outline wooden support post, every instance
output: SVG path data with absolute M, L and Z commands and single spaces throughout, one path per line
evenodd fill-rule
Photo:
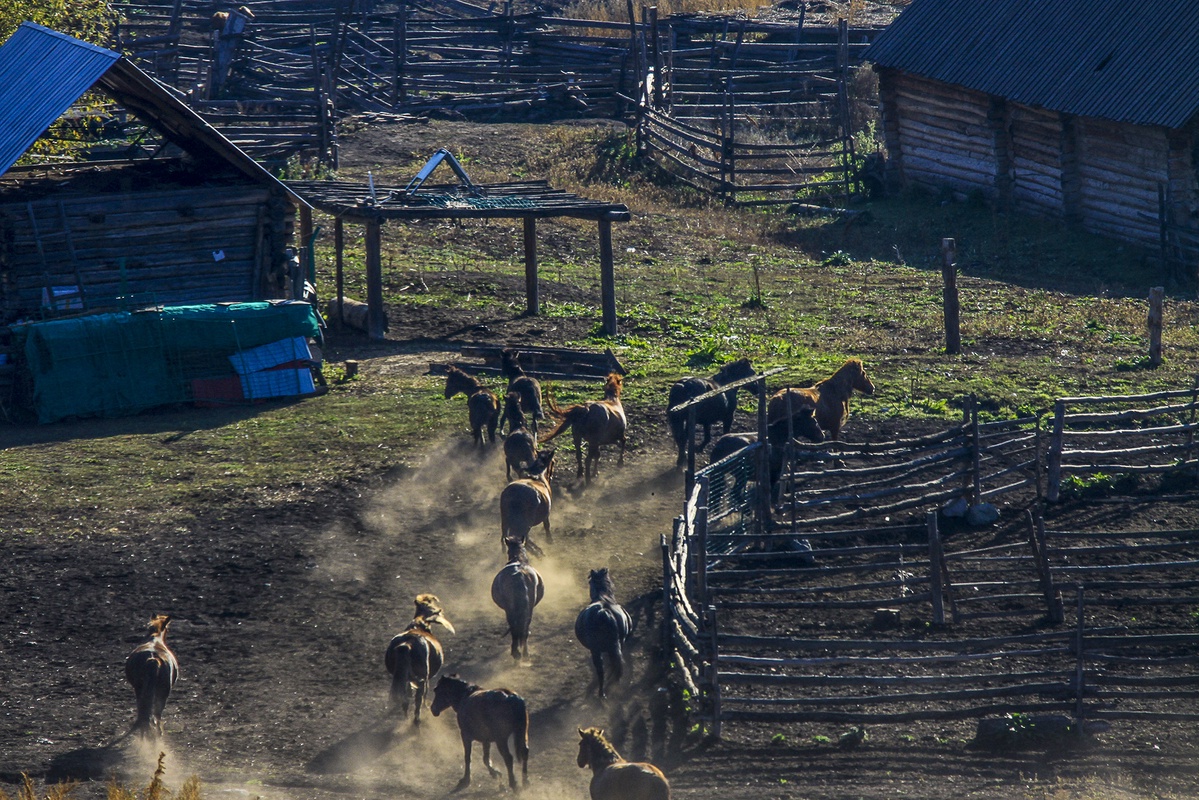
M 933 619 L 933 625 L 945 625 L 944 604 L 944 593 L 942 563 L 943 553 L 937 518 L 937 512 L 927 512 L 926 518 L 929 546 L 929 572 Z
M 764 532 L 770 529 L 772 518 L 772 499 L 770 475 L 770 445 L 768 432 L 766 383 L 764 377 L 755 384 L 758 403 L 757 417 L 759 446 L 756 483 L 758 504 L 758 532 Z
M 344 223 L 342 217 L 336 217 L 334 223 L 335 269 L 335 278 L 338 313 L 337 321 L 339 329 L 345 326 L 344 307 Z
M 382 340 L 387 327 L 386 313 L 383 300 L 381 256 L 381 230 L 382 224 L 379 219 L 372 219 L 365 222 L 365 258 L 367 283 L 368 325 L 368 336 L 374 340 Z
M 1063 401 L 1059 400 L 1055 402 L 1053 427 L 1048 450 L 1048 458 L 1046 498 L 1049 502 L 1057 502 L 1059 498 L 1061 478 L 1061 466 L 1064 444 L 1064 425 L 1065 407 Z
M 670 627 L 674 617 L 670 589 L 672 577 L 670 545 L 664 534 L 660 534 L 660 552 L 662 560 L 662 613 L 661 650 L 663 654 L 671 652 Z M 676 517 L 673 521 L 673 539 L 677 541 L 679 534 L 679 528 L 683 525 L 682 517 Z
M 695 434 L 697 425 L 696 416 L 697 405 L 693 405 L 687 408 L 686 433 L 686 447 L 687 463 L 685 477 L 685 497 L 689 499 L 695 480 Z
M 1075 706 L 1075 717 L 1074 722 L 1076 730 L 1081 731 L 1083 726 L 1085 685 L 1084 600 L 1084 588 L 1080 583 L 1077 588 L 1077 622 L 1075 644 L 1076 649 Z
M 617 336 L 617 325 L 612 236 L 612 220 L 606 217 L 600 217 L 599 223 L 602 316 L 602 329 L 605 336 L 613 337 Z
M 711 708 L 713 717 L 712 727 L 706 738 L 710 741 L 719 741 L 721 737 L 721 699 L 719 679 L 719 663 L 717 629 L 717 608 L 713 605 L 707 607 L 707 615 L 711 651 L 709 664 L 710 668 L 709 672 Z
M 961 345 L 960 336 L 960 306 L 956 280 L 956 244 L 954 238 L 943 238 L 942 243 L 942 263 L 944 319 L 946 342 L 946 353 L 950 355 L 960 354 Z
M 397 14 L 399 25 L 399 39 L 397 47 L 398 53 L 398 65 L 396 87 L 398 103 L 406 101 L 405 75 L 408 56 L 408 41 L 407 32 L 408 8 L 405 0 L 401 0 Z
M 1149 343 L 1149 362 L 1152 367 L 1159 367 L 1162 362 L 1162 336 L 1164 287 L 1152 287 L 1148 299 L 1148 316 L 1147 320 Z
M 313 235 L 313 220 L 311 207 L 302 204 L 299 209 L 299 235 L 301 248 L 306 248 Z M 303 264 L 303 258 L 305 254 L 301 250 L 301 258 Z
M 972 394 L 969 399 L 970 422 L 972 433 L 972 441 L 971 445 L 972 453 L 972 473 L 973 481 L 971 495 L 971 506 L 978 505 L 981 500 L 981 441 L 979 425 L 977 397 Z
M 526 316 L 535 316 L 539 315 L 539 293 L 538 270 L 536 240 L 536 219 L 530 215 L 523 218 L 523 237 L 525 268 L 526 292 Z
M 1031 542 L 1036 559 L 1039 578 L 1047 605 L 1047 615 L 1052 623 L 1059 624 L 1064 621 L 1064 609 L 1060 594 L 1053 585 L 1052 574 L 1048 561 L 1045 529 L 1043 517 L 1039 516 L 1034 517 L 1031 511 L 1028 511 Z
M 651 41 L 651 53 L 654 70 L 652 99 L 654 110 L 661 111 L 663 104 L 663 95 L 662 91 L 663 79 L 663 61 L 660 46 L 659 20 L 657 6 L 649 6 L 649 21 Z
M 709 598 L 707 574 L 709 501 L 708 476 L 702 476 L 697 480 L 700 487 L 699 495 L 700 503 L 696 509 L 695 519 L 696 540 L 690 544 L 695 549 L 695 562 L 697 601 L 701 606 L 709 602 Z

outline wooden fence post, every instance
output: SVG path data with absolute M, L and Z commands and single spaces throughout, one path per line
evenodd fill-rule
M 1148 314 L 1147 323 L 1148 327 L 1149 349 L 1148 357 L 1150 365 L 1154 367 L 1160 366 L 1162 362 L 1162 335 L 1164 287 L 1154 287 L 1150 289 L 1148 300 Z
M 672 578 L 670 544 L 667 540 L 665 534 L 660 534 L 660 551 L 662 559 L 662 612 L 663 622 L 661 632 L 661 648 L 664 655 L 671 652 L 670 627 L 674 618 L 674 611 L 672 603 L 670 589 Z M 683 523 L 679 516 L 673 519 L 673 529 L 672 540 L 677 541 L 679 534 L 679 530 Z
M 335 272 L 335 279 L 338 310 L 337 322 L 339 328 L 344 328 L 345 323 L 344 306 L 344 223 L 342 218 L 339 216 L 334 219 Z
M 764 378 L 756 383 L 758 406 L 758 419 L 759 453 L 756 482 L 758 505 L 758 532 L 762 533 L 770 529 L 773 508 L 772 503 L 770 473 L 770 446 L 768 432 L 766 384 Z
M 607 217 L 601 217 L 598 221 L 600 244 L 601 295 L 602 309 L 602 329 L 605 335 L 612 337 L 617 336 L 617 325 L 615 291 L 614 264 L 612 237 L 612 221 Z
M 379 219 L 370 219 L 365 221 L 365 262 L 367 283 L 368 323 L 368 337 L 373 340 L 383 340 L 387 324 L 382 285 L 381 250 L 381 230 L 382 224 Z
M 708 533 L 708 518 L 709 514 L 707 492 L 702 487 L 699 495 L 703 503 L 696 508 L 695 519 L 695 529 L 696 535 L 694 545 L 696 553 L 695 560 L 697 601 L 701 606 L 707 603 L 708 599 L 707 571 Z M 698 479 L 701 486 L 706 487 L 708 478 L 704 476 Z
M 838 98 L 842 145 L 842 167 L 846 208 L 851 200 L 852 176 L 854 169 L 852 125 L 849 107 L 848 91 L 849 73 L 848 21 L 842 17 L 838 22 L 837 70 Z
M 717 628 L 717 611 L 715 605 L 708 605 L 706 613 L 710 638 L 711 657 L 709 664 L 709 671 L 711 706 L 713 717 L 712 727 L 707 738 L 716 741 L 721 739 L 721 702 L 719 678 L 719 663 Z
M 1039 412 L 1036 418 L 1034 443 L 1035 451 L 1035 461 L 1034 472 L 1037 501 L 1042 501 L 1044 498 L 1044 472 L 1045 468 L 1043 448 L 1043 436 L 1042 421 L 1043 417 Z
M 526 316 L 535 316 L 539 315 L 539 286 L 536 241 L 536 219 L 530 215 L 523 218 L 523 238 L 526 286 Z
M 660 37 L 658 11 L 657 5 L 649 7 L 650 36 L 652 45 L 651 52 L 654 70 L 652 101 L 654 110 L 660 111 L 663 105 L 663 96 L 662 89 L 663 81 L 662 72 L 663 62 L 660 45 Z
M 686 448 L 687 463 L 685 477 L 685 497 L 690 497 L 695 480 L 695 434 L 697 425 L 696 418 L 696 406 L 692 405 L 687 409 L 686 432 Z
M 960 336 L 960 306 L 956 280 L 956 244 L 954 238 L 942 238 L 942 263 L 944 319 L 946 342 L 946 353 L 950 355 L 960 354 L 961 345 Z
M 972 455 L 972 476 L 973 480 L 971 498 L 971 505 L 978 505 L 981 500 L 981 440 L 979 426 L 977 397 L 971 393 L 969 400 L 970 425 L 972 432 L 972 441 L 971 445 Z
M 1078 731 L 1082 730 L 1084 710 L 1085 680 L 1084 622 L 1084 587 L 1080 584 L 1077 588 L 1077 624 L 1075 644 L 1076 650 L 1076 675 L 1074 688 L 1076 693 L 1075 712 L 1075 726 Z
M 1051 434 L 1048 452 L 1048 466 L 1046 498 L 1049 502 L 1057 502 L 1059 498 L 1061 478 L 1061 466 L 1064 444 L 1064 426 L 1065 406 L 1062 400 L 1055 401 L 1053 428 Z
M 1054 588 L 1051 569 L 1048 560 L 1044 518 L 1038 515 L 1034 518 L 1032 512 L 1027 511 L 1030 524 L 1030 536 L 1037 562 L 1039 577 L 1046 600 L 1047 606 L 1047 613 L 1051 622 L 1058 625 L 1064 621 L 1064 610 L 1060 593 Z
M 942 562 L 942 547 L 937 518 L 937 512 L 931 511 L 926 514 L 926 525 L 928 534 L 929 550 L 929 571 L 931 598 L 933 613 L 933 625 L 944 625 L 945 621 L 944 610 Z

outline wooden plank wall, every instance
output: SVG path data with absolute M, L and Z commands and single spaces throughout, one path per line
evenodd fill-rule
M 34 315 L 40 308 L 44 286 L 82 286 L 86 308 L 116 307 L 118 295 L 133 295 L 137 302 L 190 303 L 251 300 L 263 295 L 257 285 L 270 264 L 268 190 L 255 187 L 221 187 L 213 188 L 66 197 L 0 205 L 0 223 L 9 233 L 1 239 L 5 274 L 0 282 L 3 307 L 8 314 Z M 31 209 L 36 223 L 37 237 L 30 221 Z M 223 260 L 215 260 L 214 251 L 223 251 Z
M 1084 227 L 1095 232 L 1156 246 L 1160 236 L 1158 186 L 1167 182 L 1169 149 L 1164 129 L 1080 117 L 1077 122 L 1077 166 L 1080 185 L 1080 217 Z
M 988 117 L 991 104 L 987 94 L 899 72 L 895 88 L 898 111 L 898 130 L 905 181 L 932 189 L 947 186 L 961 192 L 981 191 L 986 196 L 996 198 L 996 158 L 994 136 Z
M 1013 103 L 1008 105 L 1010 110 L 1013 172 L 1012 198 L 1018 208 L 1050 216 L 1061 216 L 1063 207 L 1061 150 L 1059 144 L 1062 133 L 1061 119 L 1058 113 Z

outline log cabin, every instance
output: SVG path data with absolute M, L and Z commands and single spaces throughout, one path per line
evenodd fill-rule
M 1131 4 L 1114 0 L 915 0 L 863 55 L 877 71 L 889 187 L 914 186 L 984 196 L 1003 208 L 1059 218 L 1088 230 L 1161 250 L 1165 258 L 1194 265 L 1199 257 L 1199 4 L 1189 0 L 1148 0 Z

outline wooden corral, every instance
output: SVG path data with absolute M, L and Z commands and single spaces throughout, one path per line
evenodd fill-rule
M 961 4 L 939 0 L 917 0 L 866 50 L 878 73 L 889 183 L 986 196 L 1001 206 L 1063 219 L 1095 232 L 1161 249 L 1163 257 L 1188 266 L 1188 279 L 1199 251 L 1199 179 L 1195 154 L 1199 136 L 1199 102 L 1190 90 L 1199 46 L 1193 36 L 1178 33 L 1159 39 L 1163 17 L 1176 32 L 1194 30 L 1199 23 L 1199 7 L 1170 3 L 1149 3 L 1130 8 L 1114 1 L 1062 0 L 1012 11 L 1006 3 Z M 1120 24 L 1098 29 L 1088 22 L 1095 18 L 1120 19 Z

